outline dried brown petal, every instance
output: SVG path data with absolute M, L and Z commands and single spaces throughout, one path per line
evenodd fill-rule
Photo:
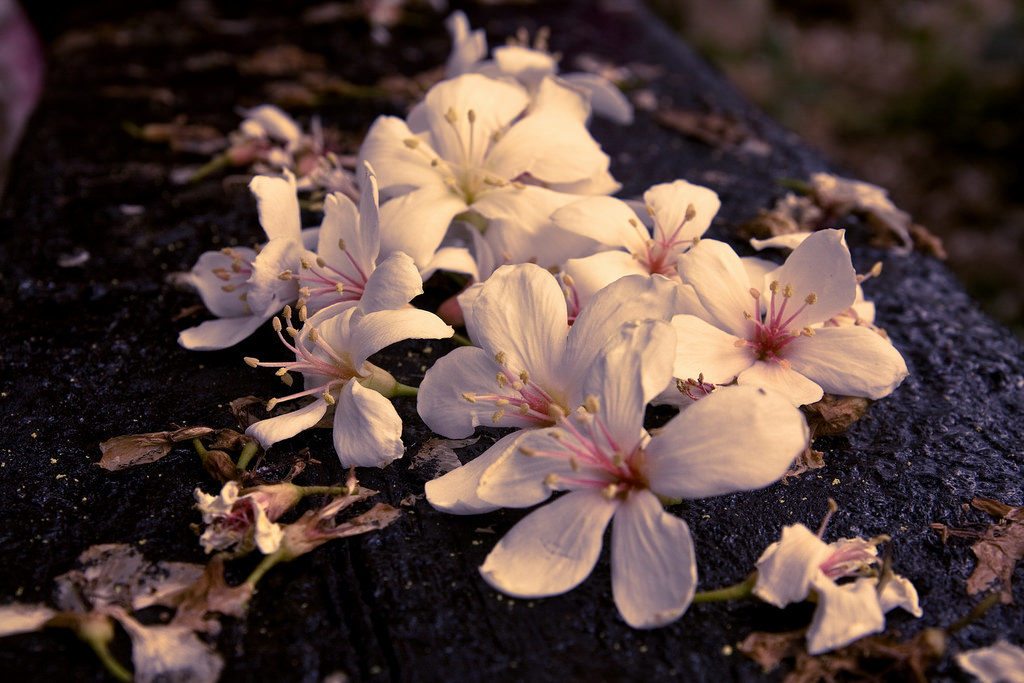
M 235 587 L 229 586 L 224 579 L 224 559 L 219 556 L 214 556 L 200 577 L 192 584 L 181 591 L 178 595 L 178 606 L 172 624 L 185 627 L 195 631 L 204 631 L 215 635 L 220 629 L 219 621 L 206 615 L 219 614 L 239 618 L 244 617 L 253 589 L 248 583 Z
M 99 466 L 110 471 L 114 471 L 160 460 L 169 453 L 174 443 L 189 440 L 210 434 L 215 430 L 207 427 L 191 427 L 172 431 L 127 435 L 115 437 L 101 443 L 100 448 L 102 455 Z
M 803 408 L 813 439 L 822 436 L 835 436 L 843 433 L 855 422 L 863 417 L 871 403 L 869 399 L 858 397 L 839 396 L 826 393 L 821 400 Z
M 480 438 L 453 440 L 438 438 L 427 439 L 413 457 L 411 463 L 412 469 L 416 470 L 431 478 L 436 478 L 461 466 L 462 464 L 454 449 L 464 447 L 475 444 Z

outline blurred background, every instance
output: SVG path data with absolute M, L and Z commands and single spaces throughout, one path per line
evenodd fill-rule
M 818 148 L 852 175 L 887 188 L 896 204 L 944 240 L 951 266 L 990 313 L 1024 336 L 1024 63 L 1024 2 L 1015 0 L 707 0 L 649 0 L 659 14 L 757 104 Z
M 886 187 L 896 204 L 944 240 L 950 264 L 978 300 L 993 315 L 1024 336 L 1024 181 L 1021 171 L 1024 146 L 1024 0 L 707 0 L 647 0 L 661 17 L 735 83 L 745 95 L 833 159 L 846 174 Z M 95 0 L 89 4 L 53 0 L 22 0 L 0 0 L 0 188 L 2 192 L 4 159 L 39 93 L 43 65 L 28 22 L 34 23 L 45 44 L 51 43 L 70 27 L 120 13 L 130 4 L 122 0 Z M 401 7 L 404 0 L 317 1 L 295 5 L 351 6 L 363 12 L 372 6 Z M 203 0 L 155 0 L 152 4 L 201 11 Z M 520 5 L 531 0 L 485 0 L 489 4 L 513 1 Z

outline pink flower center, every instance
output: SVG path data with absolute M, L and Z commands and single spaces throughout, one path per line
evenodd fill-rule
M 870 550 L 875 546 L 862 542 L 844 543 L 820 565 L 820 569 L 832 580 L 858 574 L 865 567 L 877 562 L 877 555 Z
M 641 440 L 631 444 L 620 443 L 612 434 L 599 412 L 597 397 L 588 397 L 584 405 L 571 416 L 562 415 L 555 424 L 559 429 L 548 432 L 553 447 L 547 449 L 521 448 L 521 452 L 530 457 L 542 457 L 567 463 L 574 474 L 550 474 L 545 482 L 552 488 L 601 490 L 608 498 L 625 497 L 631 491 L 649 488 L 644 469 L 644 453 Z
M 743 313 L 752 323 L 751 333 L 749 339 L 737 341 L 737 346 L 749 347 L 757 361 L 776 362 L 785 365 L 789 362 L 784 359 L 784 349 L 801 335 L 810 336 L 814 334 L 810 327 L 795 331 L 791 329 L 792 323 L 807 307 L 817 302 L 817 296 L 812 292 L 805 297 L 804 302 L 796 311 L 787 310 L 794 291 L 791 285 L 780 286 L 778 281 L 773 281 L 770 286 L 771 295 L 765 313 L 761 313 L 761 292 L 754 288 L 750 288 L 750 294 L 754 301 L 754 315 Z
M 330 305 L 343 302 L 358 302 L 364 293 L 368 275 L 347 248 L 343 240 L 339 240 L 338 247 L 352 268 L 353 273 L 348 273 L 327 263 L 321 256 L 313 262 L 306 258 L 301 259 L 302 272 L 297 278 L 300 288 L 299 309 L 308 304 L 315 312 Z
M 548 426 L 554 424 L 553 411 L 557 415 L 565 412 L 546 389 L 531 379 L 528 370 L 510 368 L 506 353 L 500 352 L 494 355 L 498 368 L 495 378 L 495 391 L 491 393 L 462 392 L 462 398 L 472 404 L 481 404 L 493 406 L 492 421 L 496 424 L 510 414 L 533 423 L 538 426 Z
M 680 237 L 686 224 L 692 221 L 696 214 L 695 208 L 690 204 L 682 221 L 670 231 L 665 229 L 658 220 L 656 212 L 651 206 L 647 207 L 648 212 L 655 222 L 653 239 L 647 237 L 646 233 L 635 220 L 630 219 L 630 223 L 634 228 L 644 232 L 645 242 L 645 251 L 637 256 L 638 260 L 643 264 L 650 274 L 658 274 L 670 277 L 677 275 L 676 259 L 686 246 L 690 246 L 696 243 L 696 239 L 684 239 Z
M 282 344 L 296 356 L 296 361 L 263 362 L 251 357 L 245 357 L 245 362 L 252 367 L 277 368 L 277 374 L 287 386 L 292 386 L 291 372 L 299 372 L 308 381 L 311 376 L 326 380 L 314 386 L 287 396 L 271 399 L 266 406 L 269 411 L 279 403 L 318 394 L 329 404 L 335 404 L 334 391 L 358 375 L 347 352 L 335 350 L 320 334 L 317 327 L 304 328 L 302 336 L 291 324 L 292 309 L 287 305 L 280 319 L 273 318 L 273 326 Z M 293 346 L 282 333 L 283 328 L 291 338 L 297 340 Z M 304 319 L 304 313 L 300 313 L 300 318 Z M 287 327 L 282 327 L 282 319 Z

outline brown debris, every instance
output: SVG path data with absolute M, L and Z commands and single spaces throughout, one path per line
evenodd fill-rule
M 239 618 L 244 618 L 248 604 L 253 592 L 252 586 L 244 583 L 236 587 L 229 586 L 224 579 L 224 559 L 216 554 L 195 582 L 181 591 L 177 596 L 177 611 L 171 623 L 197 631 L 202 631 L 215 635 L 219 632 L 220 626 L 218 619 L 207 615 L 218 614 Z
M 803 407 L 811 433 L 811 439 L 823 436 L 834 436 L 844 433 L 851 425 L 864 416 L 872 402 L 867 398 L 843 396 L 825 394 L 818 402 Z
M 169 123 L 150 123 L 139 127 L 126 125 L 129 135 L 148 142 L 168 144 L 172 151 L 190 153 L 208 156 L 217 153 L 227 146 L 227 138 L 214 127 L 202 124 L 188 124 L 186 116 L 179 116 Z
M 321 70 L 325 68 L 326 61 L 323 56 L 306 51 L 297 46 L 285 44 L 262 49 L 251 56 L 238 61 L 237 66 L 239 73 L 250 76 L 262 76 L 277 77 L 302 74 L 308 71 Z
M 974 570 L 967 581 L 966 593 L 973 595 L 987 591 L 993 584 L 998 583 L 1000 587 L 1000 599 L 1005 604 L 1013 604 L 1012 577 L 1018 562 L 1024 559 L 1024 507 L 1014 507 L 993 499 L 975 498 L 970 502 L 973 507 L 988 514 L 998 521 L 982 531 L 952 528 L 940 523 L 934 523 L 930 526 L 942 535 L 943 543 L 951 536 L 977 539 L 971 548 L 978 561 Z
M 785 660 L 794 660 L 793 669 L 784 678 L 785 683 L 832 683 L 853 678 L 859 680 L 915 680 L 923 683 L 928 680 L 927 671 L 942 658 L 946 649 L 946 633 L 940 629 L 926 628 L 909 640 L 901 641 L 885 635 L 869 636 L 835 651 L 813 656 L 806 652 L 804 644 L 805 629 L 781 633 L 753 632 L 738 645 L 738 649 L 760 665 L 766 673 L 774 670 Z
M 735 147 L 755 138 L 752 132 L 740 121 L 728 115 L 715 112 L 705 112 L 676 108 L 664 108 L 655 112 L 655 120 L 663 126 L 716 148 Z
M 213 433 L 213 429 L 206 427 L 190 427 L 171 431 L 119 436 L 103 442 L 99 445 L 102 454 L 99 466 L 110 471 L 115 471 L 160 460 L 168 454 L 175 443 L 187 441 Z

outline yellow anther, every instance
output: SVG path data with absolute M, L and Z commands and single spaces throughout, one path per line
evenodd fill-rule
M 694 205 L 691 202 L 687 207 L 685 215 L 684 220 L 688 222 L 694 219 L 696 215 L 696 210 Z
M 809 327 L 805 327 L 801 332 L 801 334 L 805 336 L 810 337 L 814 336 L 815 333 L 813 329 Z
M 547 487 L 552 488 L 558 485 L 560 479 L 558 475 L 554 473 L 550 473 L 545 477 L 544 482 Z
M 569 459 L 569 463 L 571 468 L 574 472 L 578 472 L 580 469 L 579 463 L 576 458 L 571 456 Z
M 530 408 L 527 403 L 523 403 L 518 406 L 517 411 L 520 414 L 525 416 L 530 412 Z
M 453 108 L 450 107 L 445 114 L 445 118 L 450 124 L 454 125 L 457 120 L 457 116 Z
M 507 355 L 504 351 L 499 351 L 494 355 L 495 360 L 498 364 L 502 366 L 506 365 L 507 361 Z
M 602 494 L 608 499 L 611 500 L 615 498 L 617 494 L 617 486 L 614 484 L 609 484 L 602 490 Z
M 304 302 L 298 309 L 298 317 L 301 323 L 307 321 L 308 312 L 307 307 Z
M 298 330 L 297 330 L 293 327 L 287 327 L 286 331 L 292 339 L 296 339 L 298 336 Z
M 338 294 L 342 294 L 346 291 L 342 282 L 337 282 L 335 285 L 335 289 Z
M 562 420 L 566 415 L 565 411 L 558 405 L 553 403 L 549 404 L 547 412 L 549 417 L 554 421 Z
M 505 412 L 503 409 L 499 409 L 492 414 L 492 419 L 493 423 L 498 424 L 505 414 Z
M 317 265 L 321 268 L 323 268 L 327 265 L 325 259 L 322 259 L 324 258 L 318 256 L 316 260 Z
M 655 214 L 654 209 L 650 204 L 645 204 L 645 209 L 648 215 L 652 217 L 654 217 Z
M 293 384 L 293 377 L 289 374 L 283 374 L 280 379 L 286 386 L 291 387 Z
M 588 413 L 595 414 L 600 410 L 600 402 L 598 397 L 593 395 L 588 395 L 584 401 L 583 406 Z
M 520 446 L 519 450 L 524 456 L 529 457 L 535 457 L 538 453 L 536 450 L 527 446 Z
M 787 299 L 793 297 L 794 290 L 791 284 L 787 284 L 783 289 L 783 297 Z
M 266 410 L 269 411 L 273 410 L 276 405 L 278 404 L 278 399 L 276 398 L 272 398 L 267 402 L 266 406 Z
M 499 406 L 500 407 L 505 407 L 509 405 L 509 401 L 506 399 L 501 399 L 495 400 L 495 405 Z
M 338 246 L 339 250 L 344 251 L 346 250 L 346 245 L 344 240 L 339 238 L 338 242 Z
M 310 263 L 307 257 L 304 256 L 300 258 L 300 265 L 302 269 L 310 269 L 311 267 Z
M 327 404 L 332 406 L 336 404 L 336 400 L 333 396 L 329 391 L 325 390 L 322 395 L 322 397 Z
M 754 317 L 747 311 L 743 311 L 744 318 L 748 320 L 750 320 Z
M 470 392 L 463 392 L 461 395 L 462 398 L 468 402 L 472 403 L 476 403 L 476 398 L 474 394 Z
M 563 275 L 563 281 L 566 286 L 570 287 L 574 287 L 575 283 L 573 277 L 567 273 Z
M 818 299 L 817 294 L 813 293 L 808 294 L 804 301 L 808 305 L 812 305 L 816 303 Z
M 231 293 L 235 291 L 238 287 L 238 285 L 225 285 L 221 287 L 222 291 L 226 292 L 227 293 Z
M 873 277 L 878 277 L 882 273 L 883 267 L 882 262 L 876 262 L 872 267 L 868 273 Z
M 252 357 L 244 357 L 244 362 L 251 367 L 255 368 L 259 366 L 259 359 Z
M 285 281 L 291 280 L 293 275 L 291 270 L 287 269 L 278 274 L 278 279 Z
M 474 124 L 476 120 L 476 115 L 474 110 L 473 109 L 469 109 L 467 113 L 467 118 L 470 124 Z
M 514 390 L 521 392 L 525 387 L 524 383 L 517 379 L 512 381 L 511 385 Z
M 275 332 L 280 332 L 282 329 L 282 323 L 280 319 L 275 317 L 272 322 L 272 325 Z
M 528 371 L 524 369 L 519 374 L 519 378 L 524 382 L 528 382 L 530 381 L 530 377 Z
M 299 289 L 299 294 L 303 299 L 307 299 L 311 297 L 312 291 L 310 287 L 306 286 Z
M 293 312 L 291 306 L 286 304 L 283 310 L 282 315 L 284 319 L 291 319 Z
M 769 288 L 770 290 L 773 294 L 778 292 L 779 286 L 780 286 L 778 280 L 774 280 L 770 283 Z
M 288 373 L 288 369 L 283 367 L 275 371 L 275 375 L 279 377 L 283 376 Z
M 503 388 L 507 385 L 508 381 L 507 377 L 502 373 L 500 372 L 496 374 L 496 381 L 499 387 Z
M 419 139 L 414 137 L 410 137 L 403 140 L 403 144 L 410 149 L 416 149 L 420 143 Z
M 308 337 L 311 342 L 315 343 L 319 340 L 320 334 L 319 336 L 318 328 L 314 327 L 310 327 L 308 334 Z
M 755 299 L 759 299 L 761 295 L 760 291 L 753 287 L 751 287 L 748 291 L 751 297 Z

